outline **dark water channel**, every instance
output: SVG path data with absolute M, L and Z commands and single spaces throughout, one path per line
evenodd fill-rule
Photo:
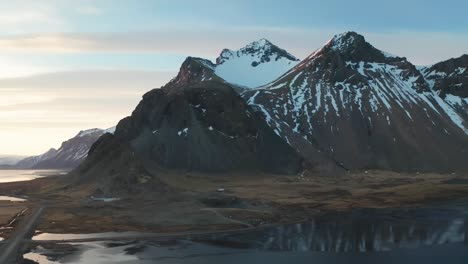
M 251 232 L 231 234 L 221 234 L 166 241 L 107 241 L 67 244 L 63 244 L 56 248 L 37 247 L 24 256 L 41 264 L 58 263 L 165 263 L 240 263 L 244 264 L 253 263 L 468 263 L 468 201 L 459 201 L 448 204 L 434 205 L 422 208 L 388 209 L 361 209 L 345 213 L 328 213 L 304 223 L 290 224 L 264 228 Z

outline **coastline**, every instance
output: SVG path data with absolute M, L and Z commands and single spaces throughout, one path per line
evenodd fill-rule
M 28 201 L 21 203 L 21 207 L 31 208 L 42 202 L 48 202 L 48 207 L 39 223 L 38 229 L 45 233 L 83 234 L 90 233 L 137 231 L 155 233 L 220 232 L 228 230 L 241 230 L 247 228 L 256 228 L 271 225 L 300 222 L 328 212 L 344 212 L 362 208 L 405 208 L 420 207 L 436 202 L 450 201 L 468 196 L 468 175 L 438 174 L 431 173 L 409 174 L 390 172 L 371 171 L 358 172 L 338 177 L 264 175 L 228 175 L 216 176 L 197 174 L 168 173 L 160 177 L 165 183 L 178 191 L 157 196 L 153 199 L 137 197 L 124 197 L 120 200 L 109 202 L 91 200 L 86 188 L 78 190 L 61 190 L 56 187 L 63 183 L 63 176 L 53 176 L 36 179 L 31 181 L 4 183 L 0 184 L 0 194 L 5 195 L 28 197 Z M 222 186 L 223 192 L 218 191 Z

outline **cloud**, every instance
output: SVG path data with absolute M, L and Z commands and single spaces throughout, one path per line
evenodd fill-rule
M 82 6 L 84 7 L 80 7 L 77 9 L 78 13 L 86 15 L 99 15 L 103 13 L 102 9 L 99 8 L 94 6 Z
M 73 136 L 83 129 L 99 127 L 104 128 L 116 125 L 119 120 L 131 113 L 141 99 L 142 95 L 152 89 L 162 86 L 175 76 L 176 72 L 140 71 L 76 71 L 52 73 L 20 78 L 13 78 L 0 80 L 0 140 L 1 152 L 9 154 L 39 154 L 52 147 L 58 147 L 61 142 Z
M 223 48 L 237 49 L 254 40 L 265 37 L 299 57 L 304 58 L 322 45 L 335 34 L 347 31 L 343 29 L 317 29 L 257 27 L 248 28 L 227 28 L 222 30 L 213 28 L 203 28 L 195 29 L 177 28 L 145 32 L 111 33 L 80 33 L 60 34 L 26 35 L 0 38 L 0 50 L 13 53 L 24 52 L 73 53 L 150 53 L 174 54 L 198 56 L 214 59 Z M 468 36 L 453 33 L 429 32 L 400 32 L 375 33 L 371 32 L 359 32 L 378 48 L 385 50 L 400 56 L 406 56 L 413 62 L 417 64 L 429 64 L 467 53 Z
M 0 72 L 0 78 L 16 77 L 34 74 L 40 73 L 44 73 L 52 70 L 53 69 L 44 64 L 40 65 L 35 64 L 28 61 L 19 60 L 11 55 L 0 55 L 0 69 L 2 69 Z
M 61 14 L 58 3 L 61 3 L 55 0 L 43 1 L 31 1 L 20 0 L 16 1 L 6 1 L 0 2 L 0 10 L 2 10 L 2 14 L 0 16 L 0 30 L 1 34 L 22 34 L 34 32 L 42 32 L 45 28 L 51 32 L 59 32 L 67 28 L 68 24 Z
M 79 93 L 85 89 L 92 89 L 99 88 L 98 91 L 108 92 L 114 90 L 123 90 L 128 89 L 142 96 L 141 91 L 146 91 L 154 88 L 158 88 L 166 83 L 177 74 L 175 71 L 159 71 L 115 70 L 88 70 L 84 71 L 71 71 L 57 72 L 17 78 L 0 79 L 0 92 L 33 89 L 34 92 L 41 92 L 56 91 L 60 89 L 74 93 L 74 89 L 82 89 L 75 93 Z
M 96 41 L 91 38 L 74 37 L 73 35 L 27 35 L 29 36 L 0 37 L 0 49 L 3 53 L 10 52 L 29 52 L 27 53 L 35 52 L 58 53 L 68 53 L 92 50 Z

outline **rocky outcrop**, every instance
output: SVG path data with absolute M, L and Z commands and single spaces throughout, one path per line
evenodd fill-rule
M 113 135 L 108 133 L 101 136 L 91 148 L 88 156 L 84 162 L 76 169 L 70 173 L 72 180 L 67 179 L 66 184 L 72 188 L 77 188 L 81 186 L 91 186 L 90 194 L 96 197 L 124 197 L 128 195 L 143 196 L 153 197 L 166 192 L 170 192 L 170 189 L 155 176 L 155 174 L 148 171 L 127 142 L 120 141 Z

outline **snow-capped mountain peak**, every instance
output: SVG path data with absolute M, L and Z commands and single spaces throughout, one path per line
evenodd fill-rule
M 192 57 L 187 57 L 181 66 L 179 72 L 176 77 L 171 80 L 166 86 L 167 87 L 176 86 L 184 84 L 186 85 L 196 83 L 203 81 L 211 80 L 215 77 L 214 72 L 216 66 L 210 61 L 202 58 Z
M 334 36 L 329 44 L 332 49 L 336 51 L 345 52 L 351 50 L 357 46 L 365 43 L 365 38 L 361 35 L 360 35 L 355 32 L 344 32 L 346 33 L 339 34 Z
M 224 49 L 216 60 L 216 63 L 219 65 L 233 59 L 242 57 L 246 56 L 251 57 L 256 60 L 251 62 L 251 66 L 255 67 L 263 63 L 273 61 L 277 61 L 283 58 L 293 61 L 298 61 L 300 60 L 286 51 L 273 44 L 268 40 L 263 38 L 252 42 L 248 44 L 244 47 L 240 49 L 235 51 L 228 49 Z
M 324 68 L 330 62 L 341 64 L 344 62 L 348 64 L 347 67 L 351 64 L 365 64 L 364 68 L 372 68 L 372 65 L 366 65 L 370 63 L 377 63 L 408 64 L 406 58 L 400 57 L 394 55 L 376 48 L 366 41 L 366 39 L 361 35 L 355 32 L 349 31 L 334 36 L 319 49 L 315 51 L 297 65 L 294 70 L 301 70 L 312 65 L 316 65 L 317 60 L 323 61 L 319 64 L 325 63 Z M 345 65 L 338 65 L 338 67 L 342 67 Z
M 299 60 L 291 54 L 275 45 L 266 39 L 261 39 L 250 43 L 244 47 L 238 50 L 224 49 L 216 60 L 216 68 L 215 73 L 225 80 L 231 83 L 250 88 L 254 88 L 265 84 L 275 79 L 296 65 Z
M 278 78 L 297 64 L 299 60 L 288 52 L 276 46 L 266 39 L 262 39 L 252 42 L 238 50 L 224 49 L 214 63 L 207 59 L 192 57 L 187 57 L 181 66 L 178 75 L 169 82 L 165 87 L 176 87 L 185 84 L 185 85 L 198 83 L 204 81 L 221 80 L 237 86 L 249 89 L 265 85 Z
M 80 131 L 77 135 L 77 137 L 82 137 L 90 135 L 96 133 L 102 133 L 102 129 L 97 128 L 93 128 L 93 129 L 84 130 Z

